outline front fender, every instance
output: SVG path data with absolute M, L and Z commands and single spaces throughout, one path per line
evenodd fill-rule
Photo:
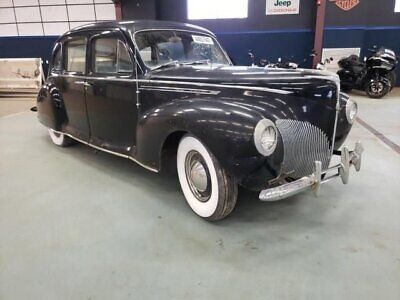
M 270 171 L 271 179 L 275 177 L 279 168 L 274 169 L 277 159 L 272 156 L 267 159 L 258 153 L 254 145 L 253 136 L 255 127 L 260 120 L 266 116 L 260 112 L 245 106 L 240 101 L 205 98 L 193 98 L 195 99 L 176 100 L 152 109 L 143 114 L 138 121 L 137 134 L 137 159 L 160 170 L 160 160 L 163 144 L 169 135 L 175 132 L 187 132 L 197 137 L 214 155 L 225 170 L 232 176 L 236 178 L 239 182 L 265 165 L 272 166 Z

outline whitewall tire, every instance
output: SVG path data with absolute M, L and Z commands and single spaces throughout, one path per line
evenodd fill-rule
M 183 193 L 189 205 L 196 214 L 205 219 L 213 221 L 222 219 L 229 215 L 233 210 L 235 206 L 237 198 L 237 184 L 225 171 L 214 156 L 198 139 L 191 135 L 185 135 L 181 140 L 178 148 L 177 157 L 177 168 L 179 179 Z
M 53 143 L 58 146 L 62 147 L 66 147 L 72 144 L 73 142 L 73 140 L 64 134 L 59 132 L 57 132 L 52 129 L 48 129 L 50 137 Z

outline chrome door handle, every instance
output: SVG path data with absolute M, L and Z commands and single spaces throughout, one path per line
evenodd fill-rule
M 80 85 L 85 85 L 83 86 L 87 87 L 91 86 L 91 84 L 85 81 L 76 81 L 75 84 Z

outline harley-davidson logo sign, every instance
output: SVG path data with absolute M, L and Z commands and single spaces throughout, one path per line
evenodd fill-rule
M 350 10 L 359 4 L 360 0 L 330 0 L 331 2 L 335 2 L 336 5 L 340 8 L 346 11 Z

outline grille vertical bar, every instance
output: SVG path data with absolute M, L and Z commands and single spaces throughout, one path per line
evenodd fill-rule
M 312 174 L 314 171 L 314 161 L 321 161 L 323 170 L 326 170 L 329 166 L 331 155 L 331 150 L 329 140 L 326 134 L 322 130 L 308 122 L 304 122 L 295 120 L 287 120 L 284 119 L 276 121 L 276 125 L 281 135 L 284 146 L 284 160 L 282 166 L 281 174 L 289 174 L 289 177 L 292 177 L 296 179 Z

